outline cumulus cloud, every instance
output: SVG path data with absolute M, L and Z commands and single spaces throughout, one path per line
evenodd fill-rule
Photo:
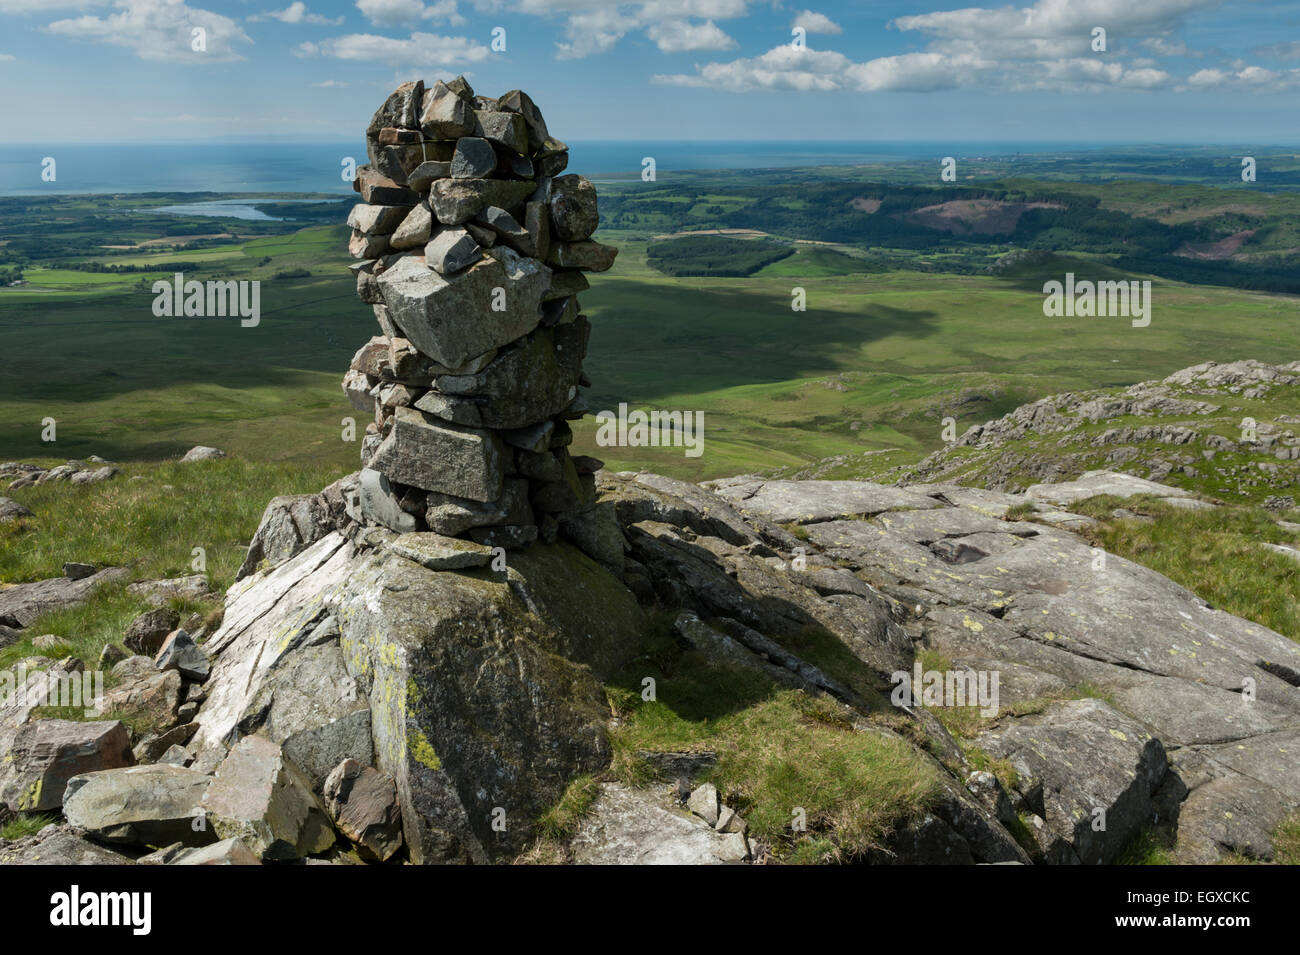
M 414 24 L 424 20 L 460 25 L 466 22 L 464 17 L 459 13 L 457 0 L 438 0 L 427 6 L 420 0 L 356 0 L 356 8 L 375 26 L 398 26 Z
M 322 15 L 309 12 L 303 0 L 296 0 L 283 10 L 267 11 L 247 17 L 250 22 L 276 21 L 287 24 L 340 25 L 343 21 L 343 17 L 329 18 Z
M 888 24 L 893 29 L 922 38 L 924 50 L 854 62 L 834 51 L 796 50 L 789 43 L 756 57 L 698 65 L 694 74 L 657 75 L 657 83 L 718 88 L 739 92 L 768 89 L 926 92 L 945 89 L 968 88 L 1073 92 L 1112 88 L 1146 90 L 1175 86 L 1175 78 L 1150 58 L 1126 58 L 1122 44 L 1149 34 L 1145 47 L 1159 56 L 1191 56 L 1197 54 L 1165 38 L 1178 31 L 1192 13 L 1218 5 L 1217 0 L 1082 0 L 1038 0 L 1030 6 L 974 7 L 903 16 Z M 1111 51 L 1102 54 L 1092 51 L 1092 29 L 1098 25 L 1106 28 Z M 810 32 L 823 16 L 804 10 L 794 21 Z
M 348 61 L 377 62 L 400 68 L 435 68 L 450 69 L 463 64 L 481 62 L 491 55 L 488 48 L 466 37 L 438 35 L 414 31 L 408 38 L 402 39 L 369 34 L 353 34 L 326 40 L 316 43 L 308 42 L 300 44 L 295 53 L 300 56 L 325 56 Z
M 55 21 L 46 28 L 49 32 L 64 36 L 111 44 L 131 49 L 140 59 L 186 63 L 199 63 L 244 59 L 235 49 L 235 43 L 253 43 L 233 19 L 209 11 L 189 7 L 181 0 L 117 0 L 113 5 L 117 11 L 104 17 L 90 15 Z M 203 29 L 205 36 L 206 50 L 200 53 L 191 48 L 195 29 Z
M 795 17 L 791 27 L 804 29 L 806 33 L 815 34 L 837 35 L 843 32 L 841 27 L 824 14 L 808 10 L 804 10 Z
M 715 21 L 739 18 L 746 15 L 752 0 L 600 0 L 474 0 L 475 6 L 483 12 L 507 12 L 551 18 L 564 17 L 563 38 L 557 42 L 558 56 L 563 59 L 576 59 L 608 51 L 630 33 L 643 33 L 664 53 L 730 49 L 737 44 Z
M 80 10 L 104 5 L 107 0 L 0 0 L 0 13 L 26 13 L 37 12 L 46 13 L 58 10 Z
M 1215 88 L 1269 92 L 1282 92 L 1300 89 L 1300 69 L 1293 69 L 1276 71 L 1253 65 L 1230 69 L 1208 68 L 1197 71 L 1187 78 L 1186 87 L 1193 89 L 1210 89 Z
M 734 40 L 710 20 L 702 24 L 694 24 L 684 20 L 671 20 L 650 25 L 646 30 L 647 36 L 656 43 L 660 51 L 668 53 L 694 51 L 731 49 L 737 45 Z

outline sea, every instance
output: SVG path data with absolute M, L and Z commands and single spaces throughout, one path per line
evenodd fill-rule
M 366 162 L 362 142 L 278 143 L 248 143 L 65 145 L 0 145 L 0 196 L 198 192 L 273 194 L 293 193 L 348 194 L 352 186 L 344 177 L 346 161 Z M 723 141 L 571 141 L 569 171 L 598 179 L 639 178 L 645 157 L 653 157 L 658 178 L 674 171 L 790 168 L 938 158 L 946 155 L 995 157 L 1048 152 L 1076 152 L 1100 148 L 1096 143 L 1000 142 L 996 143 Z M 52 158 L 53 182 L 42 178 Z

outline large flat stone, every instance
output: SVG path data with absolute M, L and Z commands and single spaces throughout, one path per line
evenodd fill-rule
M 395 408 L 393 430 L 381 444 L 370 462 L 370 467 L 385 474 L 390 480 L 430 491 L 436 491 L 484 502 L 494 501 L 501 496 L 507 458 L 505 444 L 492 432 L 465 428 L 428 416 L 413 408 Z
M 106 842 L 127 844 L 163 846 L 179 842 L 192 846 L 202 846 L 217 840 L 204 818 L 199 804 L 211 781 L 210 777 L 194 770 L 167 764 L 158 764 L 108 770 L 72 777 L 65 792 L 63 811 L 69 823 Z
M 487 258 L 464 270 L 445 277 L 428 267 L 422 255 L 407 255 L 379 276 L 378 284 L 392 320 L 418 350 L 443 365 L 453 368 L 462 366 L 476 356 L 509 343 L 530 332 L 540 321 L 540 303 L 551 282 L 551 270 L 536 260 L 524 258 L 507 248 L 493 248 Z
M 742 511 L 761 515 L 779 524 L 792 523 L 806 524 L 855 517 L 866 517 L 894 510 L 937 508 L 942 506 L 932 498 L 893 486 L 853 481 L 762 481 L 753 483 L 722 487 L 716 492 Z
M 45 719 L 25 724 L 18 729 L 10 753 L 0 761 L 0 799 L 14 812 L 46 811 L 60 808 L 69 778 L 86 773 L 133 765 L 135 761 L 126 727 L 118 721 L 77 722 L 58 719 Z

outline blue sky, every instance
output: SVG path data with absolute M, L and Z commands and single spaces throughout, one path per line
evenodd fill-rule
M 985 140 L 1295 143 L 1300 140 L 1300 0 L 1043 0 L 976 7 L 940 2 L 678 0 L 620 3 L 603 0 L 13 0 L 0 0 L 0 136 L 9 143 L 292 139 L 318 141 L 353 139 L 388 91 L 403 79 L 467 76 L 479 91 L 494 95 L 519 86 L 534 95 L 556 134 L 566 139 Z M 1094 27 L 1106 29 L 1106 51 L 1092 50 Z M 193 30 L 205 30 L 206 50 L 192 50 Z M 495 28 L 504 28 L 505 51 L 492 49 Z M 800 48 L 791 33 L 796 25 L 806 31 Z

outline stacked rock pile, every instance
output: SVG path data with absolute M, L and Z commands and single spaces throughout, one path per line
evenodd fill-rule
M 527 94 L 514 90 L 497 99 L 476 95 L 462 76 L 449 83 L 405 82 L 377 110 L 367 131 L 369 164 L 358 169 L 354 185 L 362 198 L 349 215 L 358 296 L 372 306 L 381 332 L 356 352 L 343 386 L 355 409 L 375 414 L 362 443 L 361 482 L 348 507 L 352 518 L 402 533 L 425 530 L 507 548 L 554 537 L 561 521 L 592 507 L 597 460 L 569 454 L 570 422 L 587 413 L 578 388 L 589 385 L 582 369 L 590 328 L 576 295 L 590 286 L 582 272 L 608 270 L 618 250 L 590 240 L 598 222 L 596 190 L 584 176 L 564 175 L 568 148 L 550 135 L 540 111 Z

